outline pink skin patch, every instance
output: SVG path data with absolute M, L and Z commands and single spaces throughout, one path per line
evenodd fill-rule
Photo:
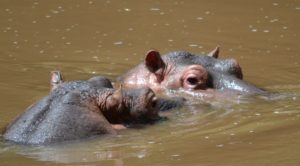
M 124 125 L 120 124 L 113 124 L 112 127 L 113 129 L 118 130 L 122 130 L 127 129 Z

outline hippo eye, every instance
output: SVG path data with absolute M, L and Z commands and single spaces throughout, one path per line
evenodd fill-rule
M 191 85 L 196 85 L 198 83 L 198 79 L 194 77 L 189 77 L 188 79 L 187 77 L 187 82 Z

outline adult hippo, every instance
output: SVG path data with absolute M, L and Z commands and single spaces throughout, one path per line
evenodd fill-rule
M 197 55 L 183 51 L 171 52 L 163 56 L 161 56 L 159 52 L 154 50 L 149 51 L 146 55 L 144 63 L 138 65 L 117 79 L 122 84 L 127 87 L 149 87 L 156 92 L 165 90 L 166 89 L 178 89 L 193 90 L 204 90 L 208 88 L 226 90 L 226 89 L 239 91 L 240 92 L 250 94 L 258 94 L 265 93 L 265 91 L 253 85 L 242 80 L 243 77 L 242 70 L 237 61 L 233 59 L 217 59 L 219 55 L 219 49 L 218 47 L 207 55 Z
M 149 88 L 143 88 L 131 90 L 121 90 L 123 89 L 114 90 L 110 81 L 104 77 L 94 77 L 86 81 L 78 81 L 62 82 L 62 78 L 59 72 L 52 72 L 51 83 L 52 89 L 49 95 L 43 98 L 31 106 L 23 113 L 7 126 L 5 133 L 3 135 L 4 139 L 22 144 L 46 144 L 79 139 L 95 135 L 108 134 L 117 134 L 116 130 L 120 125 L 126 125 L 151 123 L 161 118 L 158 114 L 158 109 L 169 109 L 174 107 L 178 107 L 178 102 L 171 101 L 168 104 L 166 99 L 158 100 L 153 91 Z M 157 106 L 157 103 L 162 103 L 161 106 Z M 173 107 L 171 106 L 173 102 Z

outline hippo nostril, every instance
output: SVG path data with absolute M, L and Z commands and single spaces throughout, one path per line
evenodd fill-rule
M 187 81 L 190 85 L 194 85 L 198 84 L 198 79 L 195 77 L 189 77 L 188 79 L 187 77 Z
M 157 98 L 155 96 L 152 100 L 151 105 L 152 107 L 156 107 L 157 103 Z
M 157 101 L 155 100 L 153 101 L 152 102 L 152 107 L 156 107 L 157 103 Z

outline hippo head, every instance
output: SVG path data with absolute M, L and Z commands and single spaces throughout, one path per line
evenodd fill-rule
M 106 99 L 106 106 L 108 111 L 104 111 L 103 114 L 108 120 L 110 123 L 114 124 L 121 123 L 125 124 L 140 123 L 147 123 L 155 121 L 160 119 L 156 105 L 157 103 L 157 99 L 154 92 L 149 88 L 144 88 L 128 90 L 123 90 L 121 87 Z
M 207 87 L 208 72 L 202 65 L 196 64 L 187 64 L 169 63 L 163 59 L 157 51 L 149 51 L 146 56 L 145 61 L 145 67 L 148 72 L 149 78 L 148 82 L 151 88 L 154 84 L 154 89 L 168 88 L 169 89 L 177 89 L 182 88 L 188 90 L 206 89 Z
M 218 47 L 207 55 L 195 55 L 188 52 L 181 51 L 173 52 L 167 54 L 162 57 L 158 51 L 152 50 L 146 53 L 145 61 L 141 64 L 131 70 L 121 77 L 119 77 L 119 81 L 123 84 L 128 87 L 144 87 L 148 86 L 156 92 L 158 92 L 167 89 L 173 89 L 196 90 L 203 90 L 207 88 L 216 88 L 213 84 L 214 82 L 212 79 L 212 74 L 216 73 L 236 78 L 237 79 L 242 79 L 242 72 L 240 67 L 236 60 L 232 59 L 227 59 L 221 60 L 217 59 L 219 55 L 219 49 Z

